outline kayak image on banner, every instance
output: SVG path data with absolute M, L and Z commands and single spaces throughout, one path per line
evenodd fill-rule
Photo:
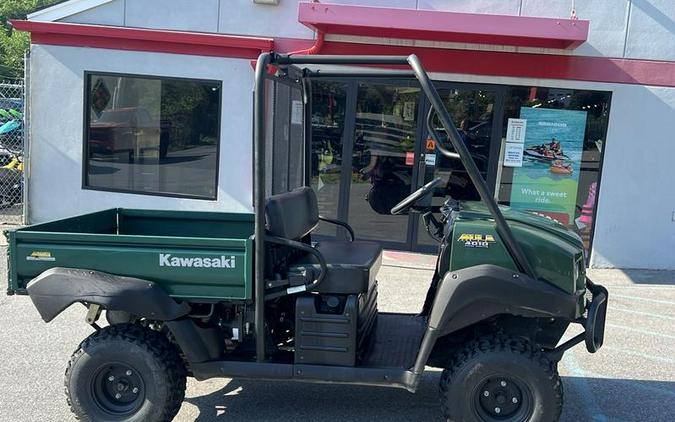
M 511 194 L 511 207 L 539 212 L 549 216 L 567 225 L 574 220 L 578 185 L 587 115 L 584 111 L 532 108 L 522 107 L 519 118 L 527 121 L 523 155 L 523 165 L 514 169 Z

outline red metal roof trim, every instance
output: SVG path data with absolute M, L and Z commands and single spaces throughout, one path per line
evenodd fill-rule
M 566 55 L 539 54 L 474 50 L 447 49 L 385 45 L 363 44 L 327 41 L 322 50 L 322 54 L 331 55 L 407 55 L 413 53 L 418 55 L 426 70 L 431 72 L 542 79 L 557 79 L 612 83 L 675 87 L 675 62 Z
M 428 71 L 437 72 L 530 78 L 561 79 L 675 87 L 675 62 L 560 55 L 514 53 L 506 52 L 450 49 L 367 44 L 327 41 L 322 50 L 323 54 L 407 55 L 413 53 L 418 54 Z M 314 41 L 310 39 L 277 39 L 170 31 L 58 23 L 23 21 L 11 21 L 16 29 L 32 32 L 32 43 L 183 54 L 254 59 L 262 52 L 274 49 L 281 53 L 310 47 Z
M 440 11 L 314 3 L 300 3 L 298 20 L 310 28 L 332 34 L 451 42 L 563 49 L 573 49 L 587 40 L 590 21 L 585 20 L 461 13 Z
M 18 30 L 31 32 L 33 44 L 45 44 L 157 52 L 250 59 L 257 58 L 261 52 L 274 50 L 274 40 L 269 38 L 173 31 L 77 24 L 12 20 L 12 25 Z

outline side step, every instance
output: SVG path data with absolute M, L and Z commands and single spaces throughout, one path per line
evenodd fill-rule
M 273 380 L 288 380 L 319 383 L 337 383 L 402 388 L 414 393 L 419 382 L 420 374 L 415 374 L 409 370 L 393 368 L 374 368 L 289 364 L 225 361 L 214 361 L 210 362 L 190 364 L 190 368 L 194 377 L 199 381 L 214 378 L 243 378 Z

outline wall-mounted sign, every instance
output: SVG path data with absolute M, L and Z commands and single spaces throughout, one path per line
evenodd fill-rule
M 425 164 L 429 166 L 435 166 L 436 162 L 436 154 L 432 154 L 429 153 L 425 154 Z

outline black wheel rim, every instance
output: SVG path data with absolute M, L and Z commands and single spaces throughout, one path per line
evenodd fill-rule
M 126 364 L 120 363 L 110 363 L 99 368 L 92 379 L 91 388 L 93 398 L 97 406 L 103 411 L 113 416 L 126 416 L 131 415 L 138 411 L 145 399 L 145 385 L 141 374 L 134 368 Z
M 476 417 L 483 421 L 494 421 L 517 422 L 525 421 L 529 420 L 532 414 L 534 401 L 530 388 L 522 381 L 516 378 L 509 376 L 493 376 L 483 380 L 474 391 L 473 409 Z

